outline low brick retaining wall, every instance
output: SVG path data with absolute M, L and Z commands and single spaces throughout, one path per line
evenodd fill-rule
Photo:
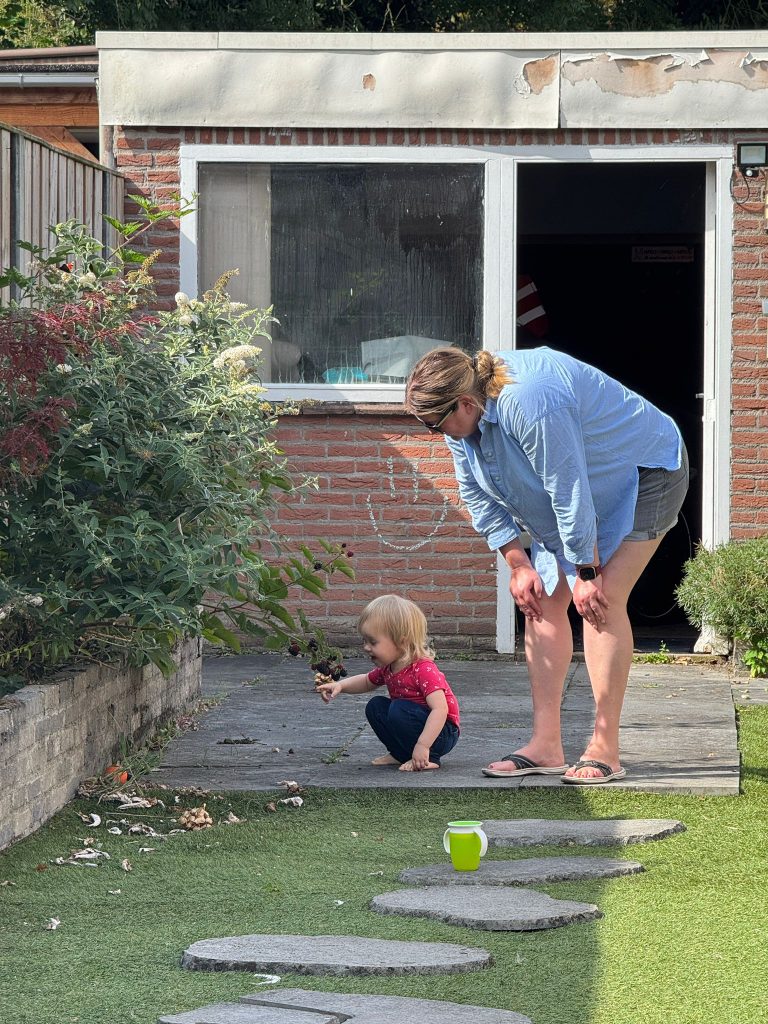
M 93 666 L 74 672 L 65 672 L 43 685 L 28 686 L 0 700 L 0 850 L 36 830 L 73 798 L 81 781 L 102 771 L 116 751 L 121 736 L 130 741 L 143 739 L 164 717 L 183 707 L 199 695 L 202 669 L 201 641 L 191 639 L 176 653 L 177 672 L 166 678 L 154 665 L 139 669 Z

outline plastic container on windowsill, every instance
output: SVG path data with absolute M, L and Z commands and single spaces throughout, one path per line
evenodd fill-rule
M 368 381 L 369 377 L 361 367 L 332 367 L 324 371 L 322 375 L 324 382 L 331 384 L 344 384 L 364 382 Z

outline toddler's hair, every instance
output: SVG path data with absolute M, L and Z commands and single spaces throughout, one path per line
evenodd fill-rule
M 419 607 L 413 602 L 393 594 L 380 596 L 369 603 L 363 610 L 358 621 L 358 629 L 362 632 L 365 625 L 377 627 L 413 662 L 421 658 L 434 658 L 434 652 L 429 644 L 427 634 L 428 627 L 426 617 Z

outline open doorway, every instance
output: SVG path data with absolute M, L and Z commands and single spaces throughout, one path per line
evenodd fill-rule
M 518 328 L 517 346 L 549 344 L 601 368 L 645 396 L 678 422 L 689 452 L 692 482 L 678 525 L 669 533 L 630 598 L 630 615 L 639 647 L 657 650 L 662 639 L 672 649 L 690 649 L 695 635 L 674 600 L 674 589 L 681 577 L 682 565 L 701 536 L 702 394 L 703 386 L 705 164 L 696 163 L 645 162 L 637 163 L 520 163 L 518 166 L 517 270 L 533 279 L 546 314 L 545 338 Z

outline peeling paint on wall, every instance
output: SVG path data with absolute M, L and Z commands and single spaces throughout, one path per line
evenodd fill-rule
M 567 52 L 563 53 L 562 63 L 580 63 L 594 60 L 601 57 L 606 56 L 613 61 L 631 60 L 636 61 L 658 57 L 667 56 L 671 58 L 671 66 L 676 67 L 684 64 L 695 66 L 710 59 L 707 50 L 691 51 L 672 52 L 668 51 L 661 52 L 657 51 L 644 53 L 636 51 L 621 52 L 604 50 L 591 52 L 583 51 L 571 53 Z
M 745 51 L 708 50 L 700 52 L 694 61 L 690 55 L 670 53 L 660 54 L 603 53 L 586 56 L 582 54 L 563 55 L 562 80 L 574 85 L 585 82 L 594 83 L 602 92 L 629 97 L 663 96 L 682 83 L 700 83 L 710 85 L 731 84 L 749 91 L 768 89 L 768 55 L 760 57 Z
M 559 69 L 559 61 L 557 53 L 546 57 L 527 62 L 522 69 L 522 77 L 527 87 L 527 93 L 541 94 L 545 88 L 556 83 Z
M 391 45 L 373 37 L 364 41 L 309 34 L 298 49 L 293 40 L 261 34 L 236 36 L 108 33 L 100 49 L 100 109 L 103 124 L 205 127 L 214 123 L 220 127 L 371 128 L 553 129 L 558 128 L 764 128 L 768 127 L 768 33 L 744 34 L 731 44 L 722 33 L 695 33 L 686 46 L 687 34 L 656 34 L 654 38 L 636 37 L 645 47 L 631 48 L 632 37 L 589 36 L 584 49 L 570 49 L 574 36 L 543 34 L 529 37 L 512 34 L 445 41 L 432 35 Z

